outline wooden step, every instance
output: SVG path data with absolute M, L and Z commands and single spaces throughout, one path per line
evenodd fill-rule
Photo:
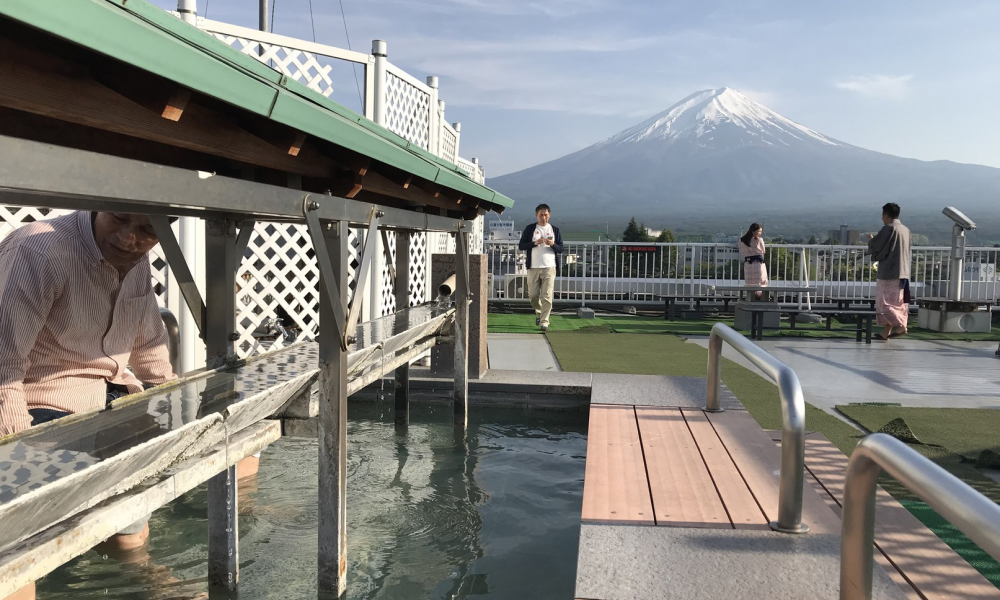
M 625 405 L 592 405 L 590 411 L 582 516 L 584 522 L 626 523 L 642 525 L 651 525 L 655 524 L 634 406 Z
M 710 527 L 731 528 L 732 524 L 700 451 L 680 410 L 675 408 L 640 407 L 635 408 L 637 418 L 656 523 L 662 525 L 685 527 Z

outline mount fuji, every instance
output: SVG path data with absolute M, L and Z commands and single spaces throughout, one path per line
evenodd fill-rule
M 652 226 L 697 218 L 706 222 L 716 216 L 744 220 L 766 214 L 772 218 L 807 213 L 845 219 L 862 209 L 876 215 L 884 202 L 898 202 L 908 216 L 954 205 L 971 214 L 985 210 L 994 215 L 1000 199 L 1000 169 L 945 161 L 931 162 L 902 158 L 857 147 L 798 124 L 731 88 L 722 88 L 694 93 L 669 109 L 592 146 L 550 162 L 491 179 L 488 184 L 516 200 L 515 217 L 529 216 L 537 202 L 551 203 L 555 219 L 588 225 L 634 216 Z

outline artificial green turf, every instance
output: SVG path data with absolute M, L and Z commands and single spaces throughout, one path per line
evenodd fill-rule
M 673 335 L 647 335 L 632 333 L 586 334 L 608 331 L 609 322 L 586 321 L 594 327 L 590 332 L 550 329 L 547 338 L 562 368 L 567 371 L 682 376 L 705 376 L 707 365 L 707 350 Z M 908 409 L 897 406 L 869 404 L 862 406 L 837 407 L 857 421 L 868 423 L 871 432 L 901 415 L 925 445 L 914 447 L 995 501 L 1000 502 L 1000 485 L 983 476 L 960 457 L 965 453 L 974 459 L 977 450 L 996 448 L 1000 423 L 1000 411 L 959 409 Z M 906 489 L 886 477 L 879 482 L 922 522 L 996 586 L 1000 587 L 1000 565 Z M 722 365 L 722 380 L 764 429 L 780 429 L 782 424 L 780 403 L 776 386 L 753 372 L 725 358 Z M 806 426 L 808 431 L 819 431 L 844 453 L 850 455 L 858 441 L 866 433 L 806 402 Z
M 550 318 L 549 331 L 573 331 L 592 326 L 606 325 L 618 333 L 668 333 L 678 335 L 709 335 L 712 326 L 718 321 L 733 327 L 733 317 L 726 317 L 697 320 L 693 319 L 666 320 L 660 315 L 600 315 L 592 319 L 581 319 L 572 314 L 553 314 Z M 764 337 L 848 339 L 856 339 L 856 330 L 854 324 L 835 324 L 832 330 L 825 330 L 825 324 L 798 324 L 794 330 L 788 328 L 787 322 L 783 322 L 781 330 L 764 330 Z M 489 313 L 488 318 L 488 331 L 492 333 L 542 333 L 539 327 L 534 324 L 534 315 L 530 313 Z M 908 335 L 909 339 L 928 340 L 980 341 L 993 341 L 1000 337 L 1000 327 L 994 327 L 991 333 L 942 333 L 925 330 L 912 326 Z
M 547 337 L 562 368 L 567 371 L 704 377 L 707 369 L 707 349 L 672 335 L 617 334 L 591 337 L 568 331 L 550 330 Z M 722 380 L 764 429 L 780 429 L 782 418 L 777 386 L 753 372 L 725 358 L 722 367 Z M 809 430 L 820 431 L 846 454 L 850 453 L 863 433 L 839 419 L 807 403 L 806 408 L 806 423 Z

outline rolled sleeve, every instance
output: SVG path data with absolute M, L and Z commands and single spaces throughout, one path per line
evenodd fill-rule
M 154 298 L 150 295 L 146 300 L 146 305 L 134 347 L 131 353 L 129 364 L 136 377 L 144 384 L 158 385 L 177 378 L 169 361 L 169 352 L 167 346 L 167 334 L 159 313 L 159 309 Z

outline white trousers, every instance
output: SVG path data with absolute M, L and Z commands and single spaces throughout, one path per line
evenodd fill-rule
M 528 284 L 530 301 L 541 324 L 548 327 L 554 292 L 554 283 L 556 271 L 554 267 L 528 269 Z

